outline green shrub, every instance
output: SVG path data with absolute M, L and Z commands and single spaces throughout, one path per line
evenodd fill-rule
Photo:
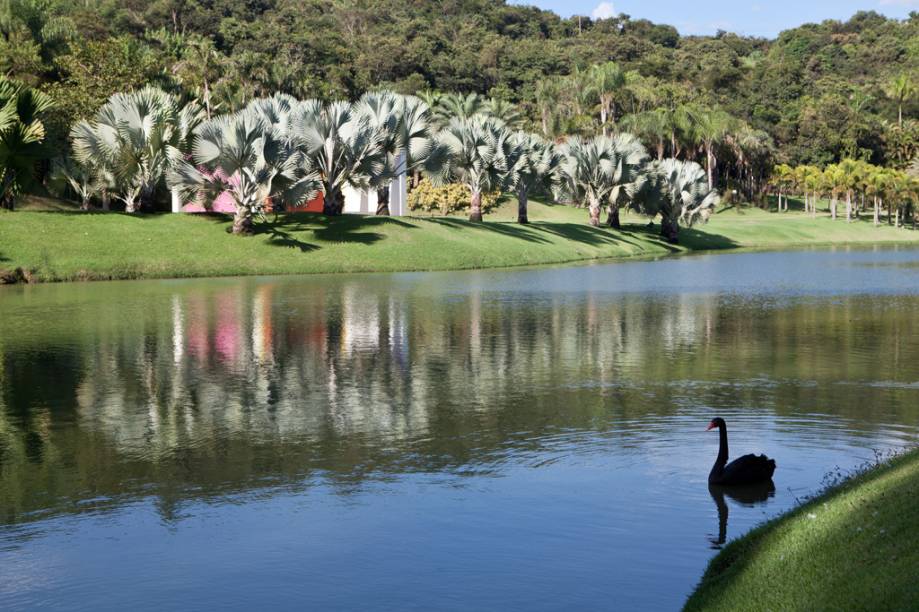
M 445 215 L 462 212 L 470 208 L 470 192 L 464 185 L 453 183 L 440 187 L 436 186 L 428 179 L 422 179 L 414 189 L 408 194 L 408 204 L 411 211 Z M 501 192 L 483 193 L 482 202 L 483 214 L 486 214 L 497 206 Z

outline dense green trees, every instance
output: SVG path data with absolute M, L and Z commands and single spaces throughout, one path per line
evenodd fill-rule
M 919 17 L 895 21 L 867 11 L 844 22 L 830 20 L 789 30 L 770 41 L 724 33 L 709 37 L 680 37 L 674 28 L 624 16 L 597 21 L 584 17 L 563 19 L 547 11 L 490 0 L 435 0 L 430 2 L 325 0 L 247 2 L 243 0 L 157 0 L 141 3 L 124 0 L 3 0 L 0 4 L 0 70 L 53 94 L 61 115 L 50 125 L 52 142 L 63 141 L 73 121 L 88 118 L 111 94 L 152 83 L 183 98 L 196 97 L 208 114 L 238 110 L 250 99 L 280 91 L 302 98 L 355 100 L 368 90 L 386 88 L 408 95 L 430 90 L 494 99 L 499 106 L 518 105 L 523 127 L 552 138 L 562 134 L 597 135 L 635 114 L 659 110 L 671 119 L 671 136 L 688 136 L 676 120 L 685 104 L 720 110 L 768 135 L 775 144 L 776 161 L 793 165 L 833 163 L 849 155 L 879 165 L 907 166 L 912 158 L 892 155 L 893 126 L 901 128 L 919 109 L 915 90 Z M 728 143 L 712 143 L 723 169 L 720 186 L 728 187 L 736 175 Z M 694 160 L 697 145 L 688 137 L 661 155 Z M 654 135 L 644 143 L 654 152 L 661 140 Z

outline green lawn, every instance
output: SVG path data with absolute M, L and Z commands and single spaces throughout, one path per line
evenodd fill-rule
M 728 545 L 710 564 L 699 587 L 687 602 L 686 610 L 802 610 L 916 610 L 919 606 L 919 451 L 914 451 L 888 464 L 863 474 L 792 512 L 766 524 Z
M 516 225 L 516 203 L 505 203 L 485 219 L 485 224 L 472 224 L 459 217 L 412 217 L 398 218 L 347 216 L 332 218 L 309 214 L 273 217 L 259 227 L 257 236 L 244 238 L 228 235 L 229 218 L 220 216 L 162 214 L 138 216 L 115 213 L 85 213 L 60 210 L 64 206 L 47 199 L 31 199 L 21 211 L 0 213 L 0 270 L 24 269 L 35 281 L 182 277 L 228 275 L 428 270 L 441 270 L 564 263 L 575 261 L 638 256 L 661 256 L 676 252 L 745 247 L 782 248 L 821 244 L 904 242 L 919 243 L 919 232 L 885 226 L 875 229 L 867 220 L 849 224 L 824 218 L 813 219 L 798 213 L 776 214 L 753 209 L 728 209 L 714 216 L 709 224 L 681 232 L 681 246 L 668 245 L 657 236 L 659 226 L 646 230 L 647 220 L 636 215 L 624 215 L 625 232 L 587 226 L 587 211 L 563 206 L 531 205 L 529 226 Z

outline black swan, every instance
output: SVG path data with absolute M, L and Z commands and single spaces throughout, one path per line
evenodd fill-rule
M 714 485 L 731 486 L 749 484 L 770 480 L 776 468 L 776 462 L 763 455 L 745 455 L 727 464 L 728 452 L 727 430 L 725 421 L 719 417 L 715 417 L 711 422 L 706 431 L 716 428 L 719 429 L 720 444 L 718 456 L 710 473 L 708 483 Z

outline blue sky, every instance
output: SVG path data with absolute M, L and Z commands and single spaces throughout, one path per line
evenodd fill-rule
M 719 29 L 750 35 L 772 37 L 782 30 L 809 22 L 819 22 L 825 19 L 846 19 L 859 10 L 874 10 L 886 15 L 899 18 L 906 18 L 910 11 L 919 11 L 919 0 L 610 0 L 509 0 L 515 4 L 535 5 L 565 16 L 575 14 L 605 16 L 625 13 L 634 18 L 646 18 L 657 23 L 664 23 L 676 26 L 684 34 L 710 34 Z

